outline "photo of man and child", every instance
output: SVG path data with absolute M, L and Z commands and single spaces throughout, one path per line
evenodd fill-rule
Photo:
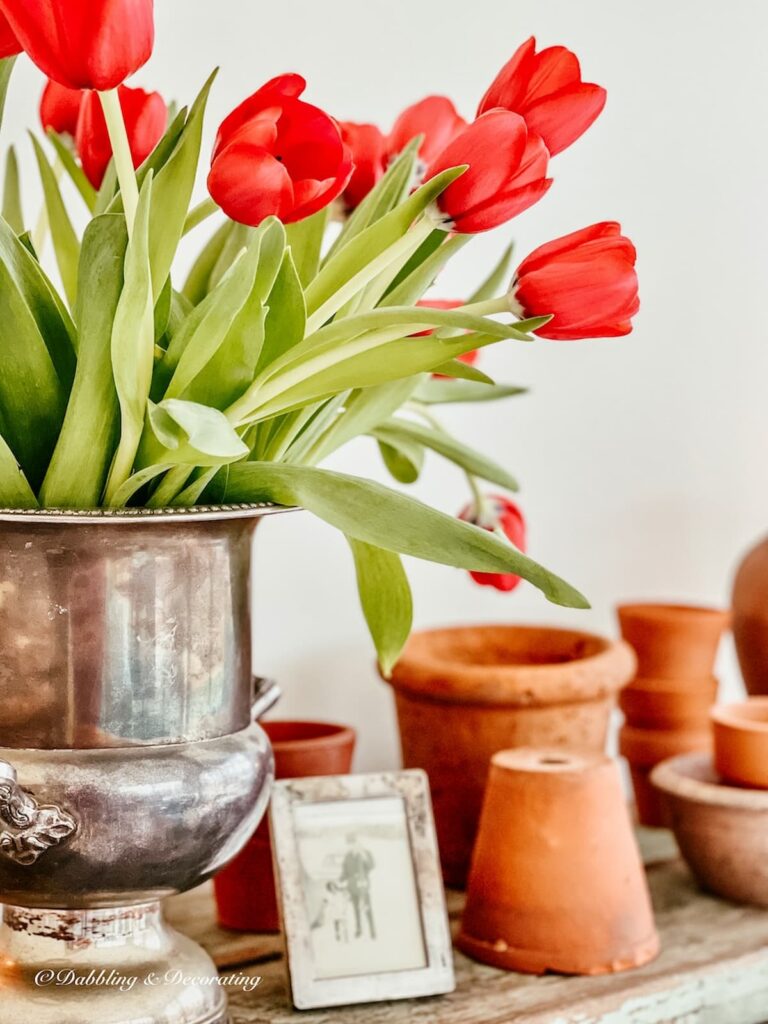
M 304 900 L 312 943 L 315 978 L 331 978 L 423 968 L 427 961 L 404 802 L 396 796 L 300 805 L 295 810 L 295 830 L 301 866 Z

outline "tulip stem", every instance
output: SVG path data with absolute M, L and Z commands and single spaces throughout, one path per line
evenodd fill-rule
M 117 89 L 99 93 L 114 157 L 116 171 L 122 197 L 129 238 L 132 234 L 139 199 L 139 193 L 127 131 Z
M 201 202 L 188 213 L 184 226 L 183 235 L 187 234 L 214 214 L 219 211 L 220 207 L 213 199 L 207 198 Z
M 509 297 L 506 295 L 496 298 L 474 303 L 461 307 L 461 312 L 478 316 L 487 316 L 511 312 Z

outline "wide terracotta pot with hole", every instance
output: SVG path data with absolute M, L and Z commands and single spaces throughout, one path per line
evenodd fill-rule
M 501 625 L 439 629 L 413 634 L 392 676 L 405 768 L 423 768 L 429 776 L 444 874 L 449 885 L 465 885 L 491 757 L 499 750 L 523 746 L 541 746 L 597 752 L 604 750 L 611 712 L 619 690 L 633 676 L 635 661 L 629 645 L 575 630 Z
M 731 620 L 728 612 L 714 608 L 673 604 L 636 603 L 619 606 L 618 615 L 623 638 L 635 649 L 638 661 L 638 673 L 639 677 L 697 679 L 712 676 L 720 638 Z
M 468 895 L 457 944 L 466 955 L 499 968 L 538 974 L 549 972 L 591 975 L 615 972 L 640 966 L 656 957 L 659 947 L 644 869 L 634 835 L 617 764 L 603 755 L 551 750 L 520 749 L 496 754 L 493 759 L 469 878 Z
M 712 719 L 714 736 L 715 768 L 723 780 L 741 786 L 760 789 L 768 789 L 768 697 L 755 697 L 745 702 L 717 707 L 712 710 Z
M 668 819 L 683 857 L 701 886 L 718 895 L 736 902 L 768 907 L 768 792 L 726 785 L 720 781 L 709 754 L 691 754 L 667 761 L 654 768 L 652 780 L 666 802 Z
M 246 847 L 229 865 L 214 878 L 214 884 L 219 922 L 223 927 L 240 931 L 279 932 L 280 924 L 273 869 L 269 823 L 266 816 Z M 277 779 L 350 774 L 356 739 L 355 731 L 347 726 L 315 721 L 266 721 L 261 724 L 270 739 L 275 759 L 275 775 Z
M 713 676 L 700 680 L 636 679 L 623 689 L 619 698 L 619 704 L 629 726 L 678 730 L 706 729 L 710 711 L 717 698 L 718 682 Z

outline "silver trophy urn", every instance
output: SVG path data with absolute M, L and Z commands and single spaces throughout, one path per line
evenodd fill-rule
M 160 900 L 202 883 L 238 853 L 264 814 L 274 769 L 268 741 L 255 719 L 272 701 L 274 691 L 251 676 L 250 567 L 253 529 L 268 507 L 131 512 L 0 512 L 0 903 L 0 1022 L 6 1024 L 220 1024 L 227 1020 L 226 997 L 209 956 L 164 924 Z

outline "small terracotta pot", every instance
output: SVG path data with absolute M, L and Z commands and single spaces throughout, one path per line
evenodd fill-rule
M 273 867 L 269 823 L 265 816 L 256 832 L 242 852 L 213 879 L 219 922 L 223 927 L 242 931 L 279 932 L 280 926 Z M 348 774 L 351 768 L 356 738 L 354 730 L 346 726 L 320 722 L 290 721 L 269 721 L 260 723 L 271 741 L 275 759 L 275 778 L 295 778 L 325 775 Z
M 471 957 L 500 968 L 531 973 L 603 974 L 640 966 L 655 957 L 659 948 L 644 870 L 631 825 L 617 765 L 604 755 L 522 749 L 498 753 L 493 757 L 469 882 L 467 902 L 457 943 L 460 949 Z
M 768 789 L 768 697 L 755 697 L 745 702 L 717 707 L 712 710 L 712 718 L 714 735 L 715 769 L 725 781 L 752 788 Z
M 635 660 L 628 645 L 583 632 L 542 627 L 482 626 L 426 631 L 412 636 L 390 682 L 394 686 L 404 766 L 424 769 L 429 775 L 444 875 L 448 884 L 461 887 L 465 884 L 491 757 L 499 750 L 521 746 L 542 746 L 602 752 L 617 692 L 633 675 Z
M 682 753 L 710 749 L 712 742 L 711 732 L 705 719 L 704 727 L 690 731 L 680 730 L 644 729 L 624 724 L 619 733 L 619 751 L 629 762 L 638 822 L 647 827 L 666 827 L 667 823 L 664 803 L 655 787 L 650 783 L 650 773 L 657 764 L 666 759 Z
M 686 731 L 706 729 L 710 711 L 717 698 L 718 682 L 713 676 L 703 680 L 689 680 L 681 681 L 661 679 L 636 679 L 623 689 L 618 700 L 628 725 L 644 728 L 681 729 Z
M 706 678 L 712 675 L 720 639 L 730 620 L 729 613 L 713 608 L 668 604 L 624 604 L 617 609 L 622 635 L 634 648 L 638 659 L 638 676 L 651 678 Z
M 659 790 L 667 806 L 668 818 L 682 855 L 699 882 L 705 889 L 736 902 L 768 907 L 768 793 L 761 790 L 748 790 L 720 784 L 709 754 L 695 754 L 675 758 L 658 765 L 652 773 L 652 782 Z

